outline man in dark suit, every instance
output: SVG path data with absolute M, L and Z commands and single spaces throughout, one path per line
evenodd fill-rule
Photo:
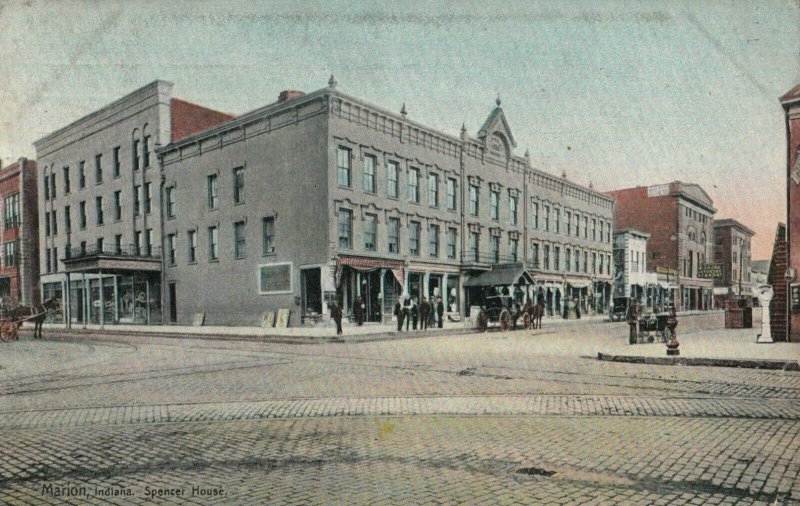
M 397 319 L 397 330 L 402 331 L 403 322 L 404 322 L 405 311 L 401 302 L 399 298 L 395 305 L 394 310 L 394 314 Z
M 359 295 L 354 302 L 353 313 L 355 319 L 358 326 L 362 325 L 364 321 L 364 304 L 362 299 Z
M 336 324 L 337 331 L 337 335 L 342 335 L 342 321 L 343 313 L 340 305 L 339 304 L 338 299 L 334 299 L 333 304 L 331 310 L 331 315 L 334 320 Z
M 439 328 L 443 328 L 443 321 L 445 313 L 445 311 L 443 301 L 441 297 L 438 300 L 437 307 L 436 305 L 436 310 L 438 317 L 438 326 Z
M 430 305 L 425 297 L 423 297 L 419 309 L 421 321 L 420 329 L 427 330 L 429 322 L 428 321 L 430 310 Z

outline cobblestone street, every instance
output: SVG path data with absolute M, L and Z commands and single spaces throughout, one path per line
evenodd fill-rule
M 616 326 L 582 328 L 393 340 L 367 343 L 294 345 L 258 342 L 111 336 L 95 339 L 53 338 L 44 342 L 20 341 L 4 346 L 0 366 L 0 504 L 129 504 L 133 503 L 256 504 L 800 504 L 800 372 L 745 369 L 643 365 L 602 362 L 588 357 L 594 345 L 621 340 Z

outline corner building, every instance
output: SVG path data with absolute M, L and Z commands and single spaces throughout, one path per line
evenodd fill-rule
M 339 297 L 348 313 L 358 295 L 365 301 L 367 321 L 391 321 L 394 302 L 405 293 L 416 299 L 442 297 L 449 312 L 464 314 L 479 294 L 465 284 L 500 264 L 525 264 L 536 280 L 536 286 L 527 287 L 521 297 L 549 297 L 552 315 L 569 293 L 590 302 L 610 296 L 613 199 L 566 180 L 532 168 L 529 157 L 514 156 L 516 143 L 499 101 L 474 138 L 464 129 L 459 137 L 439 132 L 407 118 L 404 107 L 399 115 L 338 91 L 333 78 L 327 87 L 308 94 L 285 90 L 276 102 L 158 149 L 164 176 L 164 272 L 166 313 L 170 322 L 187 325 L 200 312 L 209 325 L 257 325 L 265 312 L 291 308 L 291 326 L 328 317 L 332 298 Z
M 0 297 L 6 307 L 12 307 L 18 304 L 31 305 L 40 302 L 38 280 L 39 274 L 37 184 L 37 165 L 35 161 L 21 158 L 16 162 L 0 169 L 0 199 L 3 205 L 0 233 Z
M 38 239 L 41 270 L 40 280 L 43 299 L 54 297 L 62 301 L 63 314 L 49 315 L 50 321 L 71 324 L 162 323 L 162 208 L 161 177 L 154 149 L 218 122 L 228 120 L 233 117 L 171 97 L 173 84 L 157 80 L 34 142 L 39 164 L 38 184 L 40 225 Z

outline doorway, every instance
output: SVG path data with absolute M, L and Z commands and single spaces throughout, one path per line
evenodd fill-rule
M 309 268 L 307 269 L 301 269 L 301 289 L 302 311 L 304 315 L 318 315 L 322 313 L 321 275 L 321 268 Z
M 176 291 L 176 282 L 171 282 L 168 284 L 169 310 L 170 323 L 177 323 L 177 314 Z

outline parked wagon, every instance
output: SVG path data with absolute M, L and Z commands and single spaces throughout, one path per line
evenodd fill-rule
M 657 337 L 662 342 L 666 343 L 669 337 L 669 331 L 667 327 L 667 320 L 670 314 L 665 312 L 663 313 L 648 313 L 639 318 L 639 342 L 646 342 L 653 343 Z
M 496 295 L 487 297 L 477 319 L 477 328 L 482 332 L 486 331 L 490 325 L 498 327 L 502 330 L 506 331 L 515 328 L 519 325 L 526 329 L 530 328 L 531 322 L 531 316 L 529 312 L 524 310 L 517 304 L 511 296 Z

